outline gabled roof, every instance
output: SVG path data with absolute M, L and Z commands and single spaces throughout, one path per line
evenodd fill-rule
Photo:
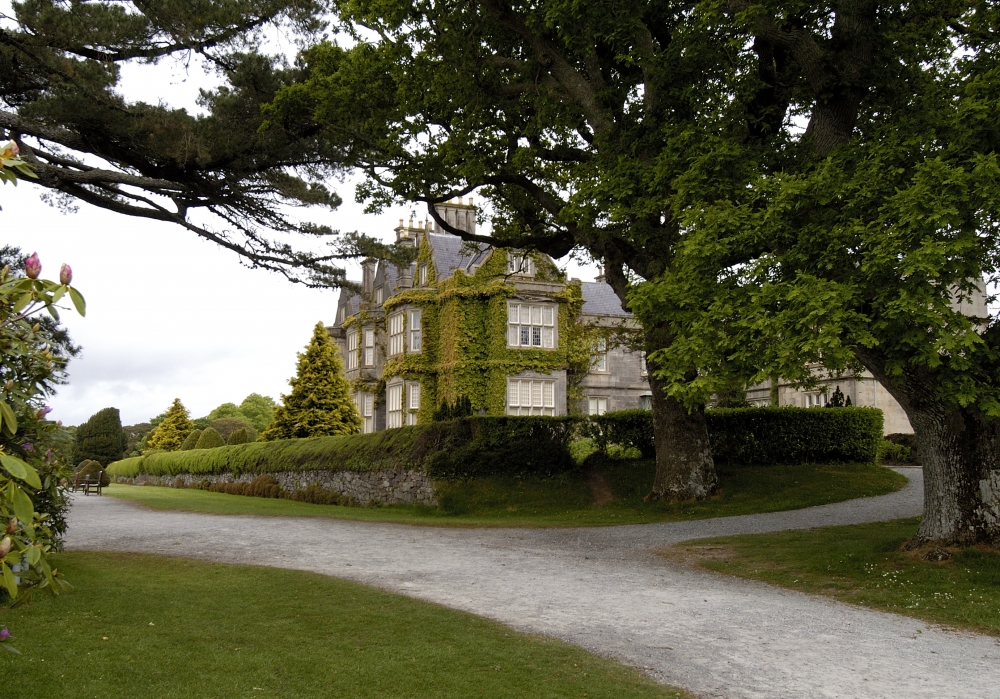
M 427 232 L 426 237 L 431 249 L 432 259 L 438 281 L 448 278 L 457 270 L 470 271 L 473 264 L 480 261 L 491 248 L 485 245 L 478 245 L 471 251 L 464 241 L 457 236 L 445 233 L 435 233 Z
M 584 302 L 582 314 L 627 317 L 633 315 L 624 310 L 620 300 L 610 285 L 604 282 L 582 282 L 582 291 Z
M 338 312 L 341 307 L 345 307 L 344 317 L 347 318 L 355 314 L 359 311 L 360 303 L 360 295 L 342 288 L 340 292 L 340 296 L 338 302 Z

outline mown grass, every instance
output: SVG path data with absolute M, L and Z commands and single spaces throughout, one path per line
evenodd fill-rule
M 1000 636 L 1000 551 L 975 548 L 954 550 L 951 560 L 936 562 L 920 559 L 925 551 L 903 552 L 900 545 L 915 534 L 920 518 L 882 523 L 824 528 L 768 534 L 702 539 L 677 545 L 667 556 L 684 555 L 710 570 L 766 582 L 810 593 L 826 595 L 842 601 L 919 618 L 925 620 Z
M 29 605 L 0 611 L 0 625 L 9 627 L 20 656 L 0 652 L 0 686 L 4 697 L 167 699 L 273 697 L 306 698 L 483 697 L 603 697 L 618 699 L 690 699 L 688 694 L 658 685 L 638 672 L 559 641 L 521 634 L 489 620 L 344 581 L 299 571 L 215 564 L 176 558 L 105 552 L 72 552 L 54 557 L 74 587 L 57 598 L 40 595 Z
M 651 488 L 655 464 L 647 460 L 590 460 L 594 470 L 545 479 L 486 478 L 469 481 L 439 484 L 441 507 L 395 506 L 368 508 L 331 506 L 164 487 L 112 485 L 105 493 L 161 510 L 178 510 L 225 514 L 246 514 L 288 516 L 315 516 L 417 524 L 471 526 L 595 526 L 687 520 L 794 509 L 892 492 L 900 488 L 907 480 L 893 471 L 876 465 L 852 464 L 745 467 L 719 470 L 723 489 L 717 497 L 701 502 L 670 504 L 644 501 Z M 594 505 L 595 493 L 587 481 L 594 483 L 595 472 L 614 500 L 604 505 Z

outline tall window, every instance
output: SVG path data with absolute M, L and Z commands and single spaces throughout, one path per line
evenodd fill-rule
M 555 329 L 556 307 L 552 305 L 533 305 L 510 302 L 508 306 L 508 347 L 533 347 L 550 349 L 555 347 Z
M 417 424 L 417 412 L 420 408 L 421 394 L 421 387 L 419 383 L 415 382 L 408 382 L 406 385 L 408 401 L 408 409 L 406 415 L 406 425 L 413 425 Z
M 601 338 L 593 342 L 591 360 L 591 372 L 607 372 L 608 357 L 607 342 L 605 338 Z
M 640 353 L 640 366 L 641 364 L 640 374 L 644 377 L 648 375 L 648 369 L 646 359 L 646 354 L 644 351 Z
M 384 292 L 384 287 L 380 286 L 375 289 L 375 304 L 380 306 L 383 302 Z
M 389 356 L 393 356 L 401 354 L 403 350 L 404 329 L 403 325 L 404 317 L 403 313 L 399 312 L 389 316 L 388 321 L 388 327 L 389 343 L 388 352 Z
M 374 418 L 374 394 L 367 392 L 358 392 L 355 396 L 355 404 L 362 418 L 363 424 L 362 429 L 363 433 L 371 433 L 375 431 Z
M 409 310 L 409 352 L 421 352 L 422 348 L 422 313 L 420 309 Z
M 547 415 L 551 416 L 555 414 L 555 402 L 554 395 L 555 381 L 549 380 L 508 379 L 508 400 L 507 415 Z
M 386 392 L 387 416 L 387 427 L 392 428 L 401 427 L 403 423 L 403 404 L 402 400 L 403 384 L 387 385 Z
M 347 333 L 346 369 L 351 370 L 356 369 L 358 364 L 358 334 L 356 330 L 352 330 Z
M 534 276 L 535 272 L 534 262 L 531 257 L 520 254 L 509 254 L 508 259 L 508 274 L 526 276 Z
M 607 412 L 607 405 L 608 401 L 607 397 L 588 397 L 588 415 L 602 415 Z
M 370 367 L 375 365 L 375 354 L 374 343 L 375 333 L 373 328 L 364 328 L 364 344 L 363 348 L 364 356 L 364 366 Z
M 827 405 L 827 395 L 824 393 L 811 393 L 806 395 L 806 407 L 823 407 Z
M 419 268 L 418 273 L 420 286 L 427 286 L 428 280 L 428 266 L 425 264 L 421 264 Z

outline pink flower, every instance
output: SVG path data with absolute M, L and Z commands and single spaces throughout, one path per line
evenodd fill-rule
M 59 279 L 61 284 L 65 286 L 71 285 L 72 277 L 72 269 L 69 265 L 64 263 L 61 267 L 60 272 Z
M 10 637 L 10 633 L 8 628 L 4 627 L 0 629 L 0 642 L 4 642 Z
M 51 412 L 52 409 L 48 406 L 44 406 L 36 412 L 36 417 L 39 419 L 44 419 L 47 414 Z
M 42 267 L 40 261 L 36 252 L 27 258 L 25 262 L 25 271 L 28 278 L 33 279 L 37 279 L 41 271 Z

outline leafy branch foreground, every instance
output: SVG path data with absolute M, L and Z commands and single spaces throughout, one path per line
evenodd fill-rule
M 392 699 L 396 697 L 546 697 L 602 697 L 618 699 L 690 699 L 690 695 L 657 684 L 636 671 L 559 641 L 518 633 L 496 622 L 341 580 L 298 571 L 207 563 L 175 558 L 104 552 L 71 552 L 56 557 L 75 587 L 57 600 L 38 597 L 32 605 L 0 611 L 0 626 L 8 626 L 24 656 L 0 656 L 3 696 L 131 698 L 145 696 L 164 698 L 341 697 Z
M 104 492 L 160 510 L 194 511 L 221 514 L 247 514 L 285 516 L 306 516 L 456 526 L 596 526 L 699 519 L 796 509 L 857 498 L 885 494 L 900 489 L 907 479 L 888 468 L 867 464 L 850 464 L 747 467 L 720 469 L 721 491 L 718 497 L 704 501 L 672 504 L 645 501 L 656 464 L 651 460 L 614 460 L 591 458 L 587 463 L 590 469 L 544 478 L 520 478 L 496 476 L 436 484 L 441 508 L 402 505 L 368 508 L 335 506 L 166 487 L 113 486 Z
M 670 558 L 680 557 L 710 570 L 766 582 L 814 594 L 822 594 L 846 602 L 994 635 L 1000 636 L 1000 552 L 982 547 L 939 549 L 928 547 L 908 552 L 902 550 L 902 544 L 913 537 L 920 523 L 919 517 L 890 522 L 814 529 L 809 530 L 705 539 L 683 543 L 665 553 Z

